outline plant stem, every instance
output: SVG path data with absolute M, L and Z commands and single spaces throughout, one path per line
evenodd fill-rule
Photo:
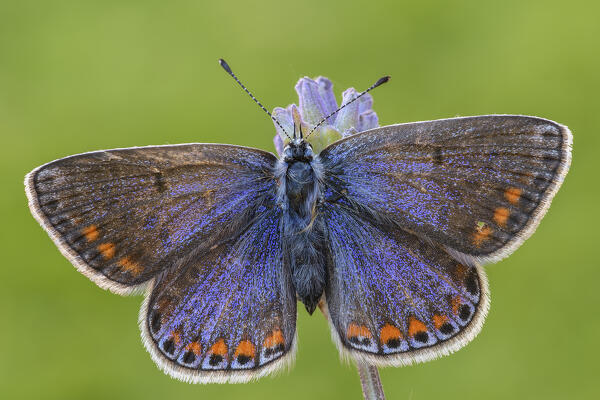
M 363 395 L 365 400 L 385 400 L 385 396 L 377 367 L 362 361 L 356 360 L 356 364 L 361 382 Z M 329 320 L 329 316 L 326 304 L 323 300 L 318 305 L 325 318 Z
M 365 400 L 385 400 L 385 396 L 377 367 L 362 361 L 357 361 L 356 363 L 361 383 L 363 394 Z

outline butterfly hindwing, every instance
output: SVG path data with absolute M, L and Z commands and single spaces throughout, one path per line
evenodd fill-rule
M 243 228 L 263 204 L 274 201 L 276 184 L 270 172 L 277 159 L 272 155 L 259 150 L 227 145 L 187 144 L 188 145 L 156 146 L 91 152 L 61 159 L 42 166 L 28 174 L 25 181 L 27 194 L 32 212 L 67 258 L 83 273 L 100 286 L 121 294 L 129 293 L 146 285 L 148 281 L 183 258 L 193 249 L 200 250 L 209 248 L 224 238 L 230 237 Z
M 280 368 L 293 359 L 295 348 L 296 299 L 288 269 L 284 266 L 280 235 L 281 209 L 274 207 L 264 212 L 238 237 L 215 246 L 208 251 L 191 255 L 175 269 L 159 277 L 148 295 L 140 316 L 140 323 L 146 347 L 160 367 L 174 377 L 191 382 L 244 382 Z
M 367 221 L 350 209 L 338 204 L 329 204 L 322 207 L 329 247 L 328 283 L 324 295 L 334 340 L 343 353 L 379 366 L 393 365 L 397 366 L 429 360 L 457 350 L 474 338 L 480 330 L 488 305 L 486 278 L 482 269 L 459 263 L 440 247 L 427 242 L 414 235 L 398 229 L 386 230 L 372 221 Z
M 472 265 L 482 262 L 496 261 L 514 251 L 535 229 L 563 180 L 570 163 L 571 134 L 567 128 L 554 122 L 534 117 L 496 115 L 460 118 L 386 126 L 354 135 L 330 145 L 319 154 L 324 167 L 324 183 L 330 192 L 328 196 L 341 198 L 346 205 L 392 226 L 396 226 L 445 246 L 456 258 Z

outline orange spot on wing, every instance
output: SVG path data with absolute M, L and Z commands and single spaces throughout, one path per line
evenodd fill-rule
M 200 356 L 202 349 L 201 344 L 198 342 L 192 342 L 187 345 L 186 350 L 191 351 L 197 356 Z
M 179 345 L 181 341 L 181 335 L 179 331 L 175 330 L 176 331 L 172 331 L 171 335 L 172 335 L 173 340 L 176 345 Z
M 228 347 L 225 343 L 224 339 L 220 339 L 212 345 L 209 351 L 213 354 L 224 356 L 226 355 L 228 351 Z
M 489 239 L 489 237 L 493 231 L 490 227 L 486 226 L 482 226 L 482 227 L 476 229 L 476 231 L 473 236 L 473 242 L 476 247 L 480 247 L 484 241 Z
M 505 198 L 513 205 L 517 205 L 521 196 L 522 192 L 522 189 L 512 187 L 512 188 L 507 189 L 504 193 Z
M 104 243 L 97 246 L 98 251 L 100 251 L 103 257 L 107 260 L 109 260 L 114 257 L 115 251 L 115 246 L 114 244 L 109 242 L 110 243 Z
M 372 336 L 370 332 L 366 326 L 362 325 L 360 326 L 354 323 L 350 323 L 348 327 L 347 332 L 347 337 L 351 338 L 352 337 L 363 336 L 361 337 L 371 338 Z
M 510 216 L 510 212 L 507 208 L 503 207 L 499 207 L 495 209 L 494 214 L 494 221 L 500 226 L 505 227 L 509 216 Z
M 137 263 L 126 256 L 126 257 L 121 258 L 118 262 L 119 265 L 123 267 L 123 269 L 129 272 L 134 276 L 139 274 L 143 270 L 142 266 Z
M 409 322 L 409 327 L 408 332 L 409 336 L 413 336 L 420 332 L 427 332 L 428 329 L 427 329 L 426 325 L 422 322 L 413 317 L 410 317 Z
M 98 239 L 99 235 L 96 225 L 90 225 L 82 230 L 82 232 L 85 236 L 88 242 L 92 242 Z
M 460 305 L 462 304 L 461 298 L 459 296 L 455 296 L 452 300 L 451 305 L 452 303 L 452 309 L 454 314 L 457 315 L 458 315 Z
M 276 329 L 265 340 L 262 347 L 269 348 L 276 346 L 280 344 L 284 344 L 284 339 L 282 331 L 280 329 Z
M 456 264 L 454 271 L 454 274 L 457 280 L 461 281 L 465 278 L 468 268 L 465 266 L 461 264 Z
M 249 357 L 254 357 L 255 355 L 255 347 L 250 341 L 246 340 L 239 342 L 234 355 L 236 357 L 239 355 L 243 355 Z
M 347 331 L 347 336 L 350 337 L 355 337 L 359 335 L 359 333 L 360 329 L 358 325 L 352 323 L 348 326 Z
M 400 330 L 396 327 L 390 324 L 385 324 L 382 328 L 380 332 L 380 340 L 382 344 L 388 343 L 387 342 L 391 339 L 402 339 L 403 336 Z
M 433 321 L 435 328 L 439 330 L 441 327 L 443 325 L 449 321 L 448 317 L 444 315 L 440 315 L 436 314 L 433 317 Z

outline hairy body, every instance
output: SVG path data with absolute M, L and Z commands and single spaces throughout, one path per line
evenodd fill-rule
M 279 161 L 276 172 L 279 186 L 278 203 L 284 212 L 282 220 L 282 242 L 286 256 L 285 263 L 289 266 L 292 273 L 292 282 L 299 298 L 304 304 L 308 312 L 312 314 L 315 309 L 324 290 L 327 275 L 325 246 L 323 246 L 323 224 L 317 217 L 317 207 L 321 199 L 321 165 L 318 157 L 313 154 L 310 144 L 300 139 L 292 141 L 285 149 L 282 159 Z

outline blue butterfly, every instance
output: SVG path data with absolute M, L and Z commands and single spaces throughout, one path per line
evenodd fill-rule
M 38 167 L 26 176 L 25 184 L 31 212 L 65 256 L 85 275 L 99 286 L 122 295 L 146 291 L 139 321 L 144 344 L 158 366 L 170 375 L 188 382 L 243 382 L 266 375 L 292 362 L 296 349 L 296 311 L 298 299 L 311 315 L 318 305 L 328 318 L 334 340 L 342 353 L 377 366 L 399 366 L 428 360 L 458 350 L 480 332 L 489 304 L 487 280 L 481 265 L 507 257 L 535 230 L 568 171 L 571 155 L 571 133 L 565 126 L 542 118 L 510 115 L 491 115 L 392 125 L 378 128 L 368 91 L 388 80 L 383 78 L 362 94 L 347 91 L 343 106 L 337 109 L 329 81 L 320 77 L 311 96 L 301 96 L 300 113 L 295 106 L 274 111 L 280 157 L 258 149 L 222 144 L 190 144 L 141 147 L 91 152 L 68 157 Z M 241 84 L 223 60 L 221 65 Z

